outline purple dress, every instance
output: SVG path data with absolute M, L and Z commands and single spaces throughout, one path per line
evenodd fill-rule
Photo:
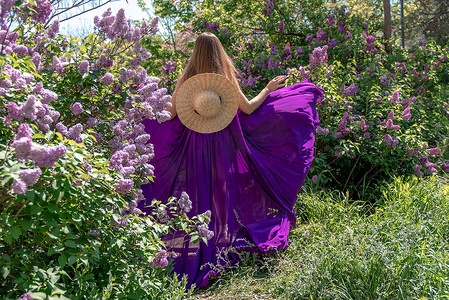
M 211 213 L 210 230 L 214 231 L 214 236 L 207 245 L 201 242 L 195 244 L 186 242 L 173 249 L 179 254 L 174 262 L 175 272 L 179 274 L 188 274 L 188 285 L 207 286 L 209 275 L 213 275 L 238 259 L 233 250 L 250 250 L 264 253 L 285 249 L 288 245 L 288 237 L 290 225 L 296 225 L 296 217 L 293 209 L 299 191 L 312 163 L 315 137 L 315 128 L 319 122 L 315 103 L 323 98 L 323 89 L 317 87 L 308 80 L 271 92 L 261 106 L 249 116 L 239 111 L 229 126 L 219 132 L 203 134 L 192 131 L 185 127 L 178 118 L 159 124 L 151 119 L 143 122 L 154 146 L 155 156 L 152 162 L 155 168 L 155 182 L 143 186 L 145 199 L 139 203 L 139 208 L 145 212 L 146 201 L 150 203 L 152 199 L 165 200 L 172 196 L 178 197 L 185 190 L 194 204 L 189 216 L 200 214 L 210 209 Z

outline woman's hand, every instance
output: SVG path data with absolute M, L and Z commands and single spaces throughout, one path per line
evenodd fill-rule
M 270 92 L 274 91 L 281 87 L 283 87 L 285 86 L 285 82 L 283 85 L 282 82 L 288 77 L 284 75 L 280 75 L 282 76 L 278 76 L 273 79 L 267 84 L 266 89 Z

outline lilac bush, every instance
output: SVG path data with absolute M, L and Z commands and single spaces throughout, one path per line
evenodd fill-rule
M 134 26 L 121 9 L 114 17 L 109 9 L 101 16 L 94 19 L 95 31 L 81 40 L 58 34 L 59 24 L 56 20 L 46 29 L 43 25 L 53 10 L 49 1 L 1 1 L 0 20 L 0 113 L 3 119 L 0 125 L 1 193 L 0 257 L 3 275 L 0 285 L 1 294 L 7 298 L 43 298 L 57 294 L 67 298 L 88 298 L 96 299 L 101 296 L 170 299 L 179 298 L 188 293 L 184 289 L 186 282 L 170 275 L 172 251 L 161 240 L 176 231 L 184 231 L 185 237 L 206 242 L 213 232 L 200 237 L 199 232 L 204 232 L 209 220 L 207 216 L 193 216 L 189 213 L 192 203 L 185 192 L 178 198 L 154 200 L 149 209 L 156 215 L 145 216 L 136 206 L 144 197 L 139 185 L 153 181 L 154 167 L 150 164 L 155 153 L 149 137 L 140 121 L 147 118 L 165 121 L 170 117 L 164 110 L 170 100 L 167 90 L 159 86 L 160 78 L 149 76 L 141 64 L 152 56 L 140 43 L 142 38 L 157 33 L 157 18 Z M 168 216 L 163 225 L 157 218 L 157 212 L 164 206 Z

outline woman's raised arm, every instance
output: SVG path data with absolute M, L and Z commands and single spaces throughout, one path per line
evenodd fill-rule
M 171 101 L 172 106 L 165 109 L 166 111 L 170 112 L 171 116 L 170 120 L 177 116 L 176 107 L 176 94 L 180 87 L 184 82 L 184 81 L 183 77 L 180 77 L 177 82 L 175 89 L 173 93 Z
M 239 90 L 240 99 L 239 104 L 239 109 L 245 113 L 250 114 L 256 110 L 263 102 L 265 100 L 269 93 L 282 87 L 286 85 L 281 83 L 288 77 L 286 76 L 277 76 L 268 83 L 267 85 L 257 96 L 250 100 L 249 101 L 240 89 Z

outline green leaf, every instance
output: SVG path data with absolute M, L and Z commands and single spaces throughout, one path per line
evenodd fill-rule
M 17 240 L 20 236 L 22 233 L 22 229 L 19 227 L 13 227 L 11 230 L 11 234 L 14 239 Z
M 10 272 L 9 268 L 5 267 L 2 267 L 2 275 L 5 280 L 6 278 L 10 273 Z
M 37 133 L 33 135 L 32 138 L 35 139 L 44 139 L 45 137 L 45 135 L 41 133 Z
M 73 265 L 76 261 L 77 260 L 77 256 L 73 255 L 71 256 L 70 256 L 68 260 L 68 264 L 69 266 Z
M 77 245 L 75 241 L 71 240 L 67 240 L 64 242 L 64 246 L 65 245 L 70 248 L 77 248 Z
M 43 300 L 47 299 L 47 295 L 45 293 L 39 292 L 35 292 L 30 294 L 31 298 L 39 300 Z
M 59 256 L 58 260 L 59 266 L 63 269 L 64 269 L 68 260 L 67 256 L 65 254 L 61 254 L 63 255 Z

